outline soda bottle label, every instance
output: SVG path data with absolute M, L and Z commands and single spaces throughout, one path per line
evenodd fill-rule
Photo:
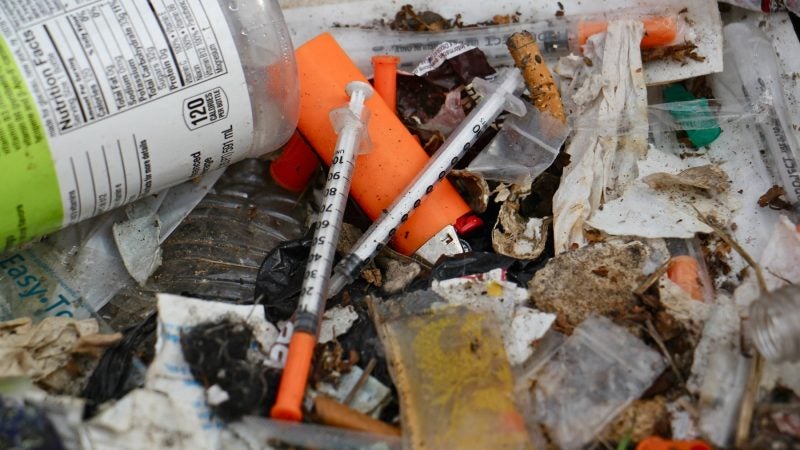
M 232 33 L 217 0 L 61 0 L 13 0 L 0 3 L 0 225 L 0 250 L 99 214 L 162 189 L 227 165 L 246 156 L 252 143 L 253 119 L 247 86 Z

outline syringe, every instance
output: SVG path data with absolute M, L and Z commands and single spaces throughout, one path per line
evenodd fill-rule
M 329 298 L 337 294 L 343 287 L 352 282 L 364 266 L 372 257 L 394 234 L 399 226 L 408 219 L 413 210 L 421 204 L 423 197 L 432 191 L 437 182 L 441 181 L 452 168 L 485 130 L 499 115 L 504 109 L 518 116 L 523 116 L 526 112 L 526 105 L 513 94 L 524 85 L 522 76 L 518 69 L 512 68 L 499 75 L 496 83 L 489 82 L 476 78 L 473 84 L 483 95 L 483 100 L 462 122 L 431 158 L 423 169 L 383 214 L 374 222 L 353 247 L 352 251 L 335 267 L 328 292 Z
M 741 81 L 744 95 L 752 103 L 765 102 L 769 113 L 767 123 L 759 123 L 759 130 L 766 144 L 769 156 L 767 165 L 784 189 L 786 198 L 793 206 L 794 214 L 800 214 L 800 146 L 796 140 L 784 101 L 784 94 L 780 85 L 779 64 L 774 48 L 768 39 L 755 28 L 741 23 L 733 23 L 724 27 L 724 36 L 726 43 L 726 53 L 730 52 L 737 67 Z
M 373 56 L 385 54 L 398 55 L 401 59 L 400 69 L 410 71 L 429 56 L 436 47 L 444 42 L 458 43 L 479 48 L 493 66 L 514 64 L 505 42 L 514 33 L 528 31 L 533 36 L 545 59 L 554 60 L 571 52 L 579 54 L 581 47 L 591 35 L 604 31 L 608 21 L 618 18 L 641 19 L 645 27 L 645 38 L 642 43 L 643 48 L 659 47 L 681 41 L 678 12 L 638 10 L 634 8 L 622 11 L 573 17 L 569 16 L 526 23 L 516 23 L 483 27 L 456 28 L 437 32 L 419 32 L 351 27 L 334 28 L 330 31 L 363 73 L 372 73 L 371 60 Z
M 326 294 L 349 191 L 359 145 L 365 137 L 369 110 L 364 108 L 364 101 L 373 94 L 372 87 L 366 83 L 354 80 L 345 87 L 350 99 L 349 106 L 332 111 L 330 117 L 338 136 L 323 195 L 323 206 L 313 239 L 297 310 L 294 317 L 294 327 L 276 401 L 271 411 L 272 418 L 296 421 L 302 420 L 302 405 L 313 352 L 316 344 L 319 325 L 326 300 Z

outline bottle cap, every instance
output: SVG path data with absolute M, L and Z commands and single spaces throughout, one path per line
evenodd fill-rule
M 281 155 L 270 164 L 269 170 L 273 179 L 277 184 L 286 189 L 293 192 L 299 192 L 304 190 L 314 172 L 319 165 L 319 160 L 314 152 L 297 130 L 295 132 L 285 146 Z
M 459 235 L 463 237 L 467 236 L 471 234 L 484 226 L 484 223 L 482 219 L 476 215 L 472 213 L 468 213 L 457 219 L 457 221 L 453 225 Z

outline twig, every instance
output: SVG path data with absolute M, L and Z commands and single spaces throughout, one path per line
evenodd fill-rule
M 736 435 L 735 444 L 737 448 L 741 448 L 748 441 L 757 396 L 763 374 L 764 364 L 764 359 L 760 354 L 756 353 L 752 370 L 749 375 L 745 391 L 742 399 Z M 729 245 L 754 269 L 761 293 L 764 294 L 768 292 L 767 286 L 762 269 L 758 263 L 726 232 L 720 227 L 708 220 L 697 208 L 692 205 L 701 221 L 710 227 L 725 242 Z
M 670 260 L 668 260 L 664 263 L 654 272 L 637 287 L 633 292 L 637 297 L 641 297 L 667 270 L 668 269 Z
M 682 375 L 663 341 L 663 340 L 650 319 L 646 320 L 646 330 L 656 343 L 659 348 L 666 358 L 671 368 L 682 386 L 685 386 L 685 381 Z
M 759 389 L 764 367 L 764 360 L 762 356 L 757 353 L 754 362 L 753 367 L 749 376 L 744 396 L 742 400 L 735 442 L 736 448 L 743 448 L 748 440 L 755 408 L 756 397 Z
M 729 245 L 754 269 L 759 286 L 762 293 L 768 292 L 766 282 L 760 265 L 751 257 L 747 251 L 743 249 L 739 243 L 732 238 L 727 232 L 704 216 L 694 205 L 691 205 L 697 214 L 699 219 L 713 230 L 723 241 Z

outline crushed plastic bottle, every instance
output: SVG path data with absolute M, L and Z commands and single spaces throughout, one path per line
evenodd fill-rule
M 800 360 L 800 288 L 796 285 L 788 285 L 777 290 L 766 294 L 752 304 L 750 308 L 749 332 L 757 349 L 768 361 L 775 362 L 796 361 Z
M 307 206 L 301 194 L 291 192 L 277 185 L 270 177 L 265 163 L 256 159 L 247 159 L 230 167 L 217 182 L 211 192 L 206 196 L 162 245 L 162 264 L 143 289 L 127 289 L 117 295 L 100 315 L 122 320 L 126 317 L 140 318 L 155 307 L 154 292 L 162 292 L 235 303 L 251 302 L 254 296 L 256 276 L 264 257 L 281 242 L 298 238 L 305 232 Z M 112 320 L 112 325 L 117 328 L 123 325 Z

